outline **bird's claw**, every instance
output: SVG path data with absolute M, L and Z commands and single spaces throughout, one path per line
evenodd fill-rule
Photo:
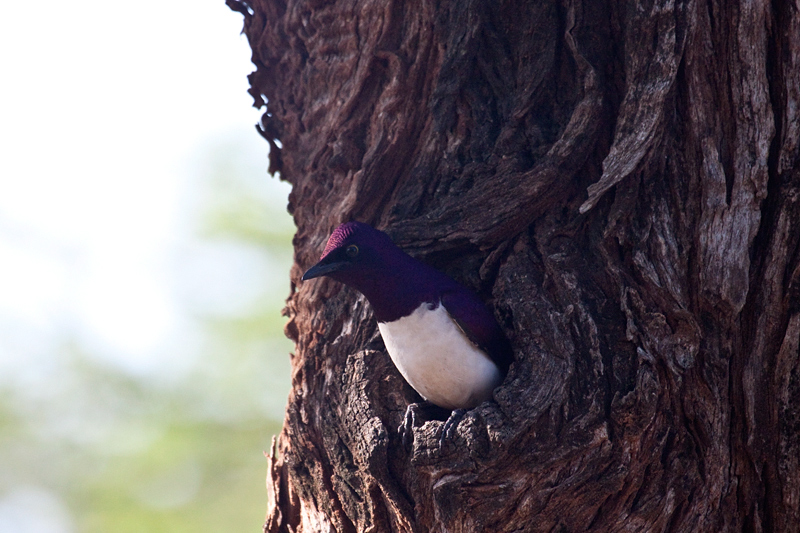
M 408 405 L 403 421 L 398 428 L 398 433 L 401 435 L 404 448 L 407 448 L 413 444 L 414 434 L 414 427 L 416 427 L 424 411 L 426 415 L 432 415 L 440 420 L 446 415 L 447 411 L 429 402 L 425 401 L 420 403 L 413 403 Z M 453 439 L 456 429 L 466 413 L 466 409 L 457 409 L 450 412 L 442 427 L 442 432 L 439 441 L 439 448 L 442 449 L 447 441 Z
M 455 431 L 467 411 L 464 409 L 457 409 L 452 411 L 450 415 L 443 425 L 442 429 L 442 433 L 439 440 L 439 447 L 441 450 L 444 446 L 446 441 L 450 440 L 454 437 Z
M 402 437 L 402 443 L 404 448 L 408 448 L 413 442 L 413 428 L 415 424 L 419 407 L 417 403 L 413 403 L 408 405 L 403 421 L 398 428 L 398 432 Z

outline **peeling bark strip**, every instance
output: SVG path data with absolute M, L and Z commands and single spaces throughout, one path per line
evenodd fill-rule
M 800 67 L 800 2 L 590 1 L 490 2 L 227 0 L 243 16 L 257 70 L 249 77 L 256 106 L 266 109 L 259 129 L 271 146 L 271 169 L 293 185 L 289 207 L 298 226 L 286 332 L 297 344 L 285 424 L 270 453 L 268 531 L 598 531 L 800 531 Z M 300 272 L 316 260 L 332 227 L 353 217 L 388 231 L 401 246 L 478 291 L 490 305 L 514 346 L 517 361 L 493 400 L 469 412 L 440 450 L 441 421 L 427 421 L 414 428 L 413 446 L 405 450 L 396 431 L 408 403 L 419 399 L 389 362 L 368 305 L 355 293 L 330 280 L 299 285 Z

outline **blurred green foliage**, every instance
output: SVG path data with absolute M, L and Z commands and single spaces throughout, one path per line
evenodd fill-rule
M 254 163 L 242 150 L 238 139 L 209 148 L 201 159 L 190 187 L 196 196 L 186 208 L 198 242 L 210 251 L 219 245 L 253 260 L 257 282 L 244 299 L 219 311 L 185 297 L 184 310 L 196 332 L 188 363 L 172 375 L 134 374 L 94 356 L 72 338 L 54 348 L 46 368 L 23 380 L 0 380 L 0 498 L 31 488 L 53 494 L 66 506 L 66 520 L 47 531 L 110 532 L 210 532 L 260 531 L 268 501 L 265 487 L 266 459 L 272 436 L 279 431 L 289 387 L 289 354 L 293 345 L 284 337 L 281 310 L 289 291 L 288 272 L 291 263 L 293 224 L 285 209 L 288 187 L 265 174 L 266 158 Z M 0 519 L 0 533 L 14 528 Z M 42 509 L 33 508 L 18 512 L 41 513 Z

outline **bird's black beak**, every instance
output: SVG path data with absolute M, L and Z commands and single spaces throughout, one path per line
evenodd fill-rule
M 348 267 L 351 263 L 344 261 L 338 261 L 340 262 L 322 263 L 318 263 L 306 271 L 301 278 L 302 281 L 306 281 L 318 277 L 327 275 L 331 273 L 341 271 Z

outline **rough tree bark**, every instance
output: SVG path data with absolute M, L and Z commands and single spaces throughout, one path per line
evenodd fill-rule
M 547 0 L 531 2 L 353 0 L 227 0 L 241 14 L 257 70 L 249 77 L 257 107 L 266 107 L 260 130 L 270 144 L 271 169 L 293 185 L 289 206 L 297 225 L 286 333 L 296 342 L 291 391 L 283 429 L 272 451 L 268 480 L 271 498 L 266 531 L 693 531 L 800 531 L 800 5 L 797 1 Z M 419 400 L 388 360 L 367 302 L 355 292 L 329 280 L 300 284 L 301 271 L 316 261 L 332 228 L 353 218 L 386 230 L 402 247 L 481 293 L 514 345 L 516 361 L 494 399 L 469 412 L 445 446 L 439 449 L 440 420 L 416 426 L 412 446 L 405 450 L 396 431 L 408 403 Z

